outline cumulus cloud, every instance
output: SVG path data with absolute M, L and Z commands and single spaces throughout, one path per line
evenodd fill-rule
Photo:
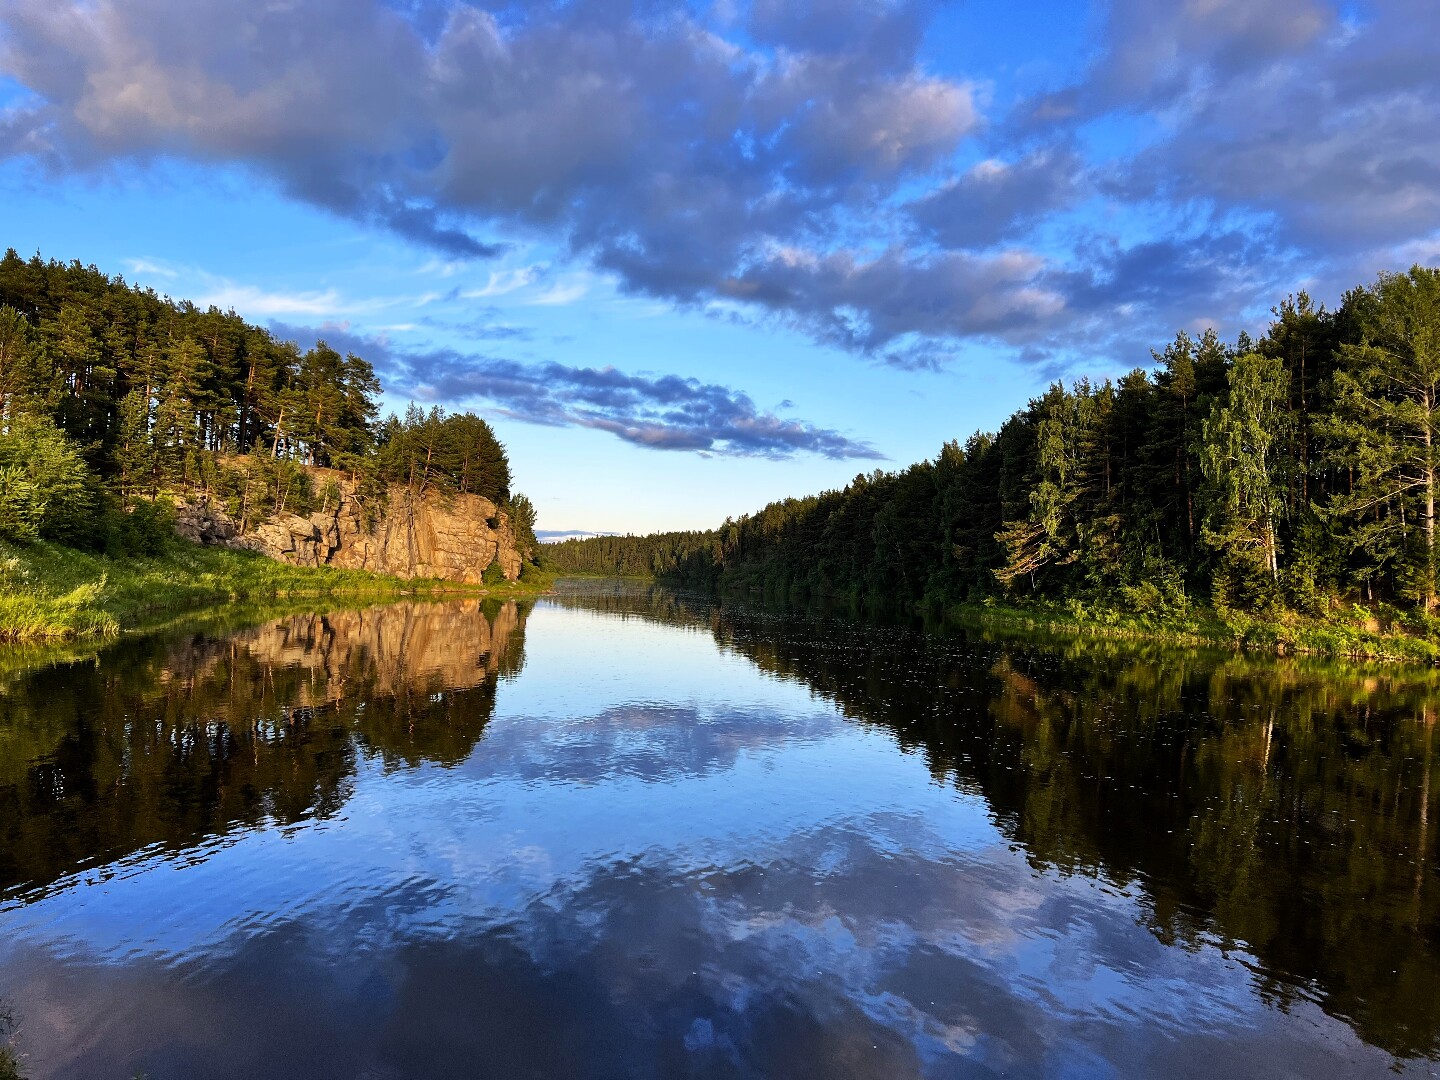
M 758 261 L 721 285 L 723 294 L 785 312 L 816 337 L 839 346 L 865 352 L 882 351 L 908 333 L 941 339 L 971 336 L 1023 337 L 1065 306 L 1065 298 L 1044 286 L 1045 259 L 1020 250 L 985 256 L 954 250 L 923 257 L 895 248 L 871 258 L 845 250 L 826 254 L 784 249 Z
M 1184 121 L 1188 138 L 1167 141 L 1139 158 L 1133 174 L 1134 188 L 1163 190 L 1184 199 L 1206 198 L 1272 213 L 1286 239 L 1324 250 L 1348 251 L 1406 242 L 1440 228 L 1440 69 L 1434 62 L 1434 42 L 1440 39 L 1440 9 L 1436 5 L 1393 3 L 1379 11 L 1375 22 L 1326 42 L 1308 55 L 1216 86 L 1188 101 Z
M 496 13 L 465 4 L 419 6 L 407 13 L 379 3 L 327 0 L 278 5 L 196 0 L 180 20 L 166 0 L 105 0 L 84 4 L 18 0 L 4 17 L 3 68 L 33 93 L 33 101 L 9 115 L 0 148 L 68 169 L 167 156 L 249 166 L 272 178 L 292 195 L 354 219 L 379 224 L 450 255 L 482 257 L 499 250 L 493 228 L 552 229 L 575 253 L 619 274 L 630 289 L 689 302 L 705 299 L 760 246 L 826 231 L 836 214 L 884 196 L 897 182 L 940 165 L 980 120 L 969 85 L 925 74 L 916 57 L 923 21 L 916 5 L 846 5 L 845 20 L 814 3 L 796 16 L 757 6 L 750 23 L 772 43 L 742 45 L 716 21 L 685 9 L 599 0 L 533 5 Z M 803 46 L 806 26 L 848 27 L 829 49 Z
M 572 263 L 614 276 L 622 290 L 685 306 L 738 305 L 837 347 L 901 366 L 942 364 L 976 338 L 1011 345 L 1024 356 L 1165 332 L 1164 320 L 1240 314 L 1237 285 L 1283 288 L 1376 266 L 1440 232 L 1440 66 L 1434 63 L 1440 8 L 1430 0 L 1371 0 L 1354 8 L 1328 0 L 1111 0 L 1103 6 L 1092 63 L 1077 80 L 992 117 L 984 82 L 940 71 L 932 0 L 747 0 L 679 5 L 645 0 L 563 0 L 512 5 L 423 0 L 300 0 L 282 5 L 193 0 L 179 19 L 169 0 L 11 0 L 0 15 L 0 70 L 26 89 L 0 117 L 0 152 L 68 171 L 171 158 L 249 168 L 297 199 L 397 233 L 450 259 L 482 259 L 538 235 L 557 241 Z M 546 294 L 553 303 L 579 298 L 575 282 Z M 497 274 L 491 296 L 519 286 Z
M 1089 91 L 1106 105 L 1157 107 L 1165 105 L 1178 96 L 1196 91 L 1215 79 L 1269 69 L 1275 62 L 1304 54 L 1334 26 L 1338 11 L 1328 0 L 1187 0 L 1159 5 L 1148 0 L 1111 0 L 1106 10 L 1106 50 L 1095 66 Z
M 1019 236 L 1048 214 L 1072 204 L 1082 193 L 1084 165 L 1073 150 L 1054 147 L 1030 152 L 1015 162 L 989 158 L 911 203 L 908 209 L 925 234 L 945 248 L 983 248 Z
M 674 450 L 777 459 L 808 453 L 834 459 L 885 460 L 874 447 L 836 431 L 762 410 L 742 391 L 676 375 L 635 375 L 608 368 L 575 367 L 554 362 L 532 363 L 447 349 L 404 349 L 333 326 L 318 328 L 272 323 L 272 333 L 305 346 L 323 338 L 333 347 L 366 356 L 381 374 L 391 391 L 420 400 L 483 404 L 508 417 L 532 424 L 600 430 L 647 449 Z
M 1410 242 L 1440 229 L 1440 68 L 1434 61 L 1434 41 L 1440 38 L 1440 8 L 1427 0 L 1374 0 L 1349 19 L 1337 6 L 1320 0 L 1208 0 L 1157 6 L 1140 0 L 1114 0 L 1103 47 L 1086 81 L 1028 104 L 1032 131 L 1049 123 L 1062 129 L 1121 112 L 1151 116 L 1160 122 L 1159 132 L 1143 148 L 1108 171 L 1109 194 L 1125 203 L 1153 200 L 1180 206 L 1198 203 L 1263 216 L 1278 248 L 1291 244 L 1322 262 Z

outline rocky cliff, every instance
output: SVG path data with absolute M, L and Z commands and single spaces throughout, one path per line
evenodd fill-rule
M 280 513 L 245 530 L 218 504 L 203 496 L 177 505 L 176 527 L 181 536 L 194 542 L 257 552 L 294 565 L 363 569 L 407 578 L 430 577 L 476 584 L 493 563 L 509 582 L 519 578 L 522 560 L 508 516 L 490 500 L 470 493 L 450 496 L 432 491 L 417 493 L 404 486 L 391 487 L 384 504 L 368 516 L 346 474 L 316 469 L 319 486 L 330 489 L 329 504 L 307 516 Z

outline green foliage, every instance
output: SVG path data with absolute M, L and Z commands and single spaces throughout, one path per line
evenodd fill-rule
M 133 556 L 146 557 L 159 556 L 172 548 L 176 541 L 174 503 L 164 497 L 153 500 L 141 500 L 128 512 L 112 509 L 105 553 L 115 557 Z
M 1435 579 L 1433 482 L 1440 463 L 1440 272 L 1416 268 L 1351 293 L 1336 313 L 1316 307 L 1304 293 L 1280 303 L 1266 338 L 1226 345 L 1213 334 L 1179 335 L 1156 356 L 1153 370 L 1135 370 L 1116 382 L 1055 384 L 992 432 L 946 443 L 935 458 L 899 471 L 858 476 L 841 490 L 777 502 L 711 530 L 641 536 L 602 536 L 544 545 L 545 564 L 558 573 L 636 575 L 778 596 L 812 595 L 868 605 L 917 604 L 933 609 L 984 601 L 1004 592 L 1034 602 L 1054 602 L 1095 622 L 1135 620 L 1171 628 L 1198 618 L 1192 597 L 1209 595 L 1225 621 L 1206 630 L 1274 648 L 1373 648 L 1341 635 L 1322 641 L 1286 623 L 1290 613 L 1329 619 L 1336 597 L 1428 605 Z
M 13 1014 L 9 1008 L 0 1001 L 0 1080 L 25 1080 L 20 1070 L 20 1060 L 14 1045 L 14 1039 L 17 1027 Z
M 520 493 L 515 493 L 503 507 L 508 515 L 516 540 L 517 549 L 524 560 L 529 561 L 538 553 L 539 545 L 534 529 L 537 519 L 537 513 L 531 499 Z
M 1201 457 L 1206 484 L 1204 494 L 1207 510 L 1201 532 L 1203 540 L 1230 562 L 1253 564 L 1277 581 L 1279 574 L 1278 529 L 1284 506 L 1283 493 L 1286 458 L 1283 452 L 1291 424 L 1288 377 L 1279 358 L 1252 352 L 1236 357 L 1229 370 L 1227 396 L 1216 404 L 1202 426 Z
M 506 452 L 488 423 L 470 413 L 448 414 L 436 406 L 428 412 L 411 403 L 402 421 L 393 417 L 381 428 L 378 473 L 385 482 L 408 485 L 418 492 L 433 488 L 446 493 L 480 495 L 501 506 L 509 499 L 511 478 Z
M 317 504 L 312 475 L 299 462 L 288 458 L 266 457 L 262 455 L 251 460 L 247 467 L 249 486 L 245 509 L 248 522 L 279 514 L 295 514 L 303 516 L 312 513 Z
M 1147 555 L 1142 561 L 1135 581 L 1119 584 L 1118 591 L 1121 610 L 1142 616 L 1156 618 L 1176 617 L 1182 618 L 1190 614 L 1191 604 L 1186 592 L 1183 569 L 1173 562 L 1154 555 Z
M 95 500 L 89 472 L 81 456 L 54 425 L 37 417 L 22 415 L 14 418 L 0 434 L 0 538 L 15 540 L 53 539 L 69 541 L 85 534 Z
M 1331 466 L 1346 473 L 1346 483 L 1325 508 L 1355 556 L 1355 571 L 1372 592 L 1375 578 L 1388 579 L 1400 595 L 1423 602 L 1428 611 L 1436 604 L 1436 489 L 1440 458 L 1440 271 L 1416 267 L 1405 274 L 1384 274 L 1369 290 L 1356 290 L 1347 297 L 1352 332 L 1358 339 L 1339 343 L 1333 386 L 1334 401 L 1320 425 L 1329 442 Z
M 549 590 L 554 583 L 555 576 L 545 568 L 529 560 L 522 562 L 519 581 L 529 589 L 539 591 Z
M 42 541 L 19 545 L 0 541 L 0 641 L 34 641 L 108 637 L 176 613 L 239 603 L 304 597 L 327 601 L 344 598 L 387 599 L 426 594 L 455 587 L 427 581 L 404 581 L 365 572 L 291 566 L 249 553 L 201 547 L 168 536 L 152 554 L 132 548 L 117 558 Z M 150 511 L 133 510 L 128 519 L 140 537 L 151 531 L 158 538 L 166 510 L 163 504 Z
M 308 512 L 334 492 L 311 492 L 301 465 L 342 470 L 371 505 L 382 500 L 386 484 L 401 483 L 453 493 L 475 493 L 503 506 L 510 496 L 510 471 L 505 452 L 488 423 L 474 415 L 410 408 L 404 418 L 378 422 L 379 382 L 369 361 L 353 354 L 342 355 L 322 340 L 304 352 L 230 312 L 170 300 L 81 264 L 20 258 L 12 249 L 0 257 L 0 432 L 35 419 L 50 424 L 78 451 L 96 481 L 76 509 L 87 513 L 108 493 L 129 509 L 166 490 L 183 489 L 218 494 L 248 526 L 271 512 Z M 0 470 L 2 535 L 64 536 L 39 477 Z M 74 542 L 97 546 L 105 539 L 92 526 L 69 534 Z M 226 463 L 239 454 L 250 454 L 252 467 L 238 470 Z

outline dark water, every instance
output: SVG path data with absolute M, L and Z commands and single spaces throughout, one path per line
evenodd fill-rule
M 248 630 L 177 633 L 27 670 L 24 658 L 0 656 L 0 848 L 0 996 L 15 1013 L 29 1077 L 1086 1077 L 1431 1075 L 1440 1051 L 1440 884 L 1436 872 L 1436 675 L 1057 642 L 1008 641 L 723 607 L 644 588 L 576 587 L 532 607 L 467 603 L 276 619 Z

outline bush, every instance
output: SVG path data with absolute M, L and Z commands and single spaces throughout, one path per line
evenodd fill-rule
M 171 499 L 162 497 L 153 501 L 139 500 L 129 513 L 116 509 L 111 515 L 108 541 L 106 546 L 108 554 L 124 556 L 153 556 L 161 554 L 170 548 L 175 539 L 175 509 Z
M 1190 601 L 1186 592 L 1182 568 L 1169 560 L 1153 555 L 1146 555 L 1138 568 L 1140 580 L 1134 584 L 1122 585 L 1119 590 L 1125 610 L 1133 614 L 1152 617 L 1183 616 L 1189 613 Z
M 1242 612 L 1259 616 L 1271 616 L 1284 609 L 1280 587 L 1268 570 L 1256 559 L 1242 558 L 1227 554 L 1216 569 L 1212 586 L 1212 601 L 1218 613 L 1228 621 L 1228 612 Z
M 1293 610 L 1314 617 L 1325 616 L 1329 605 L 1329 598 L 1325 590 L 1318 584 L 1315 569 L 1310 560 L 1302 559 L 1282 570 L 1280 583 L 1283 596 Z
M 8 429 L 0 433 L 0 538 L 21 541 L 52 539 L 69 543 L 82 542 L 94 532 L 95 483 L 78 452 L 52 423 L 35 417 L 24 416 L 13 419 Z
M 302 464 L 287 458 L 275 458 L 263 453 L 255 453 L 239 468 L 226 468 L 218 471 L 214 485 L 229 514 L 242 522 L 244 529 L 262 519 L 281 513 L 290 513 L 305 516 L 313 512 L 317 506 L 311 475 Z
M 9 1009 L 0 1001 L 0 1080 L 23 1080 L 18 1055 L 13 1045 L 13 1041 L 17 1026 Z
M 44 517 L 45 505 L 37 487 L 20 466 L 6 465 L 0 467 L 0 537 L 18 541 L 38 540 L 40 527 Z

